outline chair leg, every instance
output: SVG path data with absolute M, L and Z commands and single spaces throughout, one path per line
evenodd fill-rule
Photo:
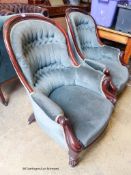
M 79 162 L 79 156 L 80 152 L 76 152 L 70 149 L 69 152 L 69 164 L 71 167 L 75 167 Z
M 35 113 L 32 113 L 29 118 L 28 121 L 28 123 L 29 125 L 36 121 L 34 114 Z
M 5 98 L 1 89 L 1 86 L 0 89 L 0 96 L 3 104 L 6 106 L 8 105 L 8 102 Z

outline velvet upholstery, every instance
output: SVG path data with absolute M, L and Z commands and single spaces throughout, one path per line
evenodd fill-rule
M 29 83 L 33 90 L 31 93 L 27 90 L 29 96 L 31 100 L 36 120 L 41 128 L 49 135 L 64 147 L 68 147 L 63 130 L 60 124 L 56 123 L 59 116 L 64 116 L 71 121 L 71 124 L 76 136 L 81 143 L 86 147 L 96 139 L 102 132 L 107 125 L 113 110 L 113 104 L 108 100 L 106 98 L 103 92 L 102 88 L 103 72 L 95 70 L 87 64 L 84 63 L 80 65 L 75 64 L 70 54 L 69 43 L 67 44 L 68 37 L 64 35 L 62 31 L 49 19 L 42 17 L 41 20 L 30 18 L 29 17 L 25 20 L 22 20 L 15 23 L 12 27 L 10 33 L 10 37 L 11 47 L 14 54 L 17 62 L 28 83 Z M 17 71 L 18 75 L 20 73 Z
M 90 64 L 93 68 L 101 71 L 104 67 L 109 69 L 112 77 L 112 79 L 119 92 L 121 92 L 124 88 L 128 80 L 128 69 L 120 63 L 120 50 L 109 46 L 104 45 L 99 42 L 99 39 L 96 33 L 96 27 L 94 19 L 89 15 L 88 15 L 84 12 L 78 10 L 72 9 L 68 9 L 66 14 L 68 29 L 69 36 L 77 59 L 80 63 L 84 61 L 88 64 Z M 92 64 L 91 61 L 95 62 L 95 64 Z M 82 56 L 79 54 L 81 52 Z
M 16 76 L 16 74 L 13 68 L 8 55 L 7 53 L 3 39 L 3 25 L 6 20 L 10 18 L 16 14 L 21 13 L 41 13 L 39 14 L 48 16 L 48 12 L 47 9 L 34 6 L 26 4 L 20 4 L 0 3 L 0 83 L 4 83 L 3 82 L 8 80 Z
M 9 15 L 11 16 L 0 16 L 0 83 L 4 83 L 3 82 L 12 78 L 15 76 L 16 76 L 16 74 L 14 70 L 14 68 L 13 68 L 11 63 L 7 52 L 5 46 L 3 38 L 3 25 L 5 21 L 9 18 L 13 16 L 14 15 Z
M 0 16 L 10 15 L 12 14 L 27 13 L 40 13 L 45 16 L 48 16 L 48 10 L 45 8 L 40 7 L 38 6 L 30 5 L 22 3 L 0 3 Z

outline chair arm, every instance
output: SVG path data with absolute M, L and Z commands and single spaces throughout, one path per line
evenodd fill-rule
M 31 95 L 32 98 L 40 107 L 52 120 L 57 122 L 57 123 L 61 125 L 64 131 L 65 136 L 66 140 L 69 150 L 73 150 L 74 151 L 79 152 L 83 149 L 83 145 L 80 142 L 76 137 L 71 126 L 70 120 L 65 117 L 64 118 L 64 113 L 62 109 L 54 102 L 51 100 L 45 95 L 42 92 L 38 91 L 32 94 Z
M 104 75 L 103 72 L 95 70 L 95 69 L 91 67 L 87 64 L 84 63 L 83 65 L 82 63 L 80 67 L 76 69 L 77 73 L 76 74 L 76 84 L 87 88 L 92 90 L 93 91 L 94 91 L 99 94 L 102 94 L 101 87 L 101 82 L 103 78 Z
M 61 125 L 63 127 L 66 140 L 69 150 L 71 150 L 77 152 L 81 152 L 84 148 L 83 144 L 78 140 L 74 133 L 70 122 L 68 118 L 67 120 L 67 118 L 63 116 L 59 116 L 56 121 L 57 121 L 57 123 Z
M 103 55 L 108 56 L 105 58 L 112 59 L 110 60 L 118 62 L 122 64 L 122 63 L 120 59 L 121 55 L 122 57 L 122 51 L 121 53 L 120 49 L 110 46 L 106 45 L 102 46 L 102 51 Z
M 110 75 L 110 73 L 108 69 L 104 64 L 100 63 L 97 61 L 89 59 L 85 59 L 84 62 L 95 69 L 102 72 L 106 75 Z
M 75 75 L 77 75 L 76 82 L 77 84 L 88 88 L 97 93 L 101 95 L 103 95 L 108 99 L 114 104 L 116 101 L 117 90 L 112 81 L 110 75 L 106 75 L 99 71 L 95 70 L 92 68 L 87 64 L 85 64 L 81 65 L 77 70 L 77 74 Z
M 64 116 L 64 112 L 63 111 L 58 105 L 45 95 L 41 92 L 39 91 L 35 91 L 32 95 L 31 93 L 31 97 L 44 112 L 54 121 L 55 121 L 58 116 Z

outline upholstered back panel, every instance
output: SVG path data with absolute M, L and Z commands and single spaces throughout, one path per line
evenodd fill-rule
M 93 47 L 98 47 L 99 45 L 99 44 L 97 40 L 95 29 L 95 25 L 93 20 L 91 16 L 78 12 L 71 12 L 69 15 L 73 31 L 75 35 L 75 36 L 78 46 L 82 52 L 88 48 Z
M 18 62 L 24 74 L 31 85 L 36 86 L 40 83 L 41 78 L 44 78 L 44 83 L 46 87 L 46 77 L 47 79 L 47 85 L 52 84 L 50 78 L 55 82 L 55 78 L 58 84 L 59 80 L 59 76 L 57 74 L 57 72 L 61 71 L 66 68 L 72 66 L 72 64 L 68 54 L 65 37 L 59 29 L 53 25 L 45 21 L 35 20 L 30 20 L 26 21 L 23 21 L 18 23 L 12 28 L 11 35 L 11 40 L 12 46 Z M 48 89 L 50 89 L 49 86 Z
M 6 20 L 13 16 L 14 15 L 9 15 L 11 16 L 0 16 L 0 83 L 4 82 L 5 81 L 10 79 L 16 75 L 11 63 L 7 52 L 5 46 L 3 38 L 3 25 Z
M 44 15 L 44 16 L 48 16 L 48 10 L 46 8 L 42 8 L 37 6 L 30 5 L 22 3 L 0 3 L 0 16 L 8 15 L 12 14 L 25 13 L 40 13 Z

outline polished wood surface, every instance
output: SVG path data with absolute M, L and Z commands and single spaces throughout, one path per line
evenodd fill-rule
M 37 4 L 41 4 L 49 6 L 51 5 L 49 0 L 28 0 L 28 4 L 35 4 L 33 5 Z
M 124 58 L 123 58 L 125 63 L 128 64 L 129 60 L 131 56 L 131 34 L 124 33 L 122 32 L 107 28 L 100 26 L 96 27 L 98 28 L 98 33 L 100 37 L 106 39 L 120 43 L 126 45 L 124 56 Z
M 89 4 L 80 3 L 82 4 L 75 6 L 77 5 L 70 5 L 66 4 L 62 6 L 63 5 L 57 6 L 45 6 L 41 4 L 39 6 L 47 8 L 49 12 L 49 16 L 52 17 L 64 17 L 65 15 L 65 13 L 66 9 L 71 8 L 79 8 L 84 10 L 88 12 L 90 11 L 90 4 L 88 3 Z
M 28 0 L 28 3 L 31 4 L 40 6 L 48 9 L 49 11 L 49 16 L 52 17 L 60 17 L 65 16 L 65 11 L 66 9 L 72 7 L 72 8 L 76 7 L 74 8 L 79 8 L 89 12 L 90 10 L 90 6 L 91 6 L 89 2 L 87 3 L 81 3 L 78 5 L 72 5 L 68 3 L 69 2 L 65 0 L 61 0 L 60 5 L 58 2 L 54 3 L 52 1 L 48 0 Z
M 123 60 L 127 65 L 131 56 L 131 35 L 126 33 L 120 32 L 112 29 L 101 27 L 103 26 L 97 26 L 99 37 L 100 35 L 100 38 L 108 39 L 108 40 L 117 42 L 125 45 L 126 46 L 125 49 L 124 57 L 123 59 L 125 60 Z M 60 17 L 58 18 L 54 18 L 55 21 L 60 23 L 65 30 L 67 30 L 67 27 L 66 22 L 64 17 Z

